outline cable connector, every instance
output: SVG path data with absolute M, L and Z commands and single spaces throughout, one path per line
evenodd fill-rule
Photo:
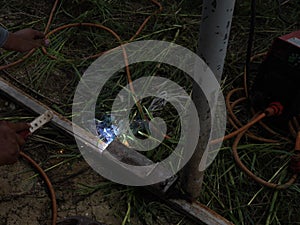
M 268 108 L 265 109 L 265 112 L 267 116 L 278 116 L 282 114 L 284 106 L 283 108 L 283 105 L 279 102 L 273 102 L 269 104 Z

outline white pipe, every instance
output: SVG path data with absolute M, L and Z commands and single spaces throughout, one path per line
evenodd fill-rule
M 226 55 L 230 31 L 234 8 L 235 0 L 204 0 L 203 4 L 202 13 L 202 18 L 200 28 L 200 32 L 198 46 L 198 54 L 208 65 L 212 71 L 215 75 L 218 81 L 220 81 L 223 72 L 224 62 Z
M 223 72 L 224 62 L 226 55 L 228 42 L 234 8 L 235 0 L 204 0 L 202 10 L 202 19 L 200 27 L 200 33 L 197 53 L 206 63 L 210 68 L 219 82 L 221 81 L 221 77 Z M 203 178 L 203 171 L 199 171 L 198 168 L 204 152 L 206 148 L 209 137 L 211 120 L 210 110 L 204 95 L 198 87 L 194 87 L 193 90 L 193 99 L 198 111 L 200 122 L 200 135 L 197 147 L 192 158 L 183 171 L 184 187 L 183 187 L 188 195 L 193 199 L 194 199 L 200 196 L 201 189 Z

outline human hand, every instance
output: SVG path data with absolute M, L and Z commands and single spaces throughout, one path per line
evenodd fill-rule
M 20 135 L 17 133 L 19 132 L 30 128 L 30 125 L 26 123 L 14 123 L 6 121 L 0 121 L 0 165 L 11 164 L 15 163 L 17 160 L 19 155 L 20 149 L 25 143 L 25 142 L 24 138 Z
M 26 28 L 13 33 L 9 33 L 8 37 L 6 41 L 3 46 L 3 48 L 7 50 L 11 50 L 21 52 L 27 52 L 35 48 L 42 46 L 46 46 L 49 44 L 49 40 L 44 38 L 44 34 L 41 32 L 30 28 Z

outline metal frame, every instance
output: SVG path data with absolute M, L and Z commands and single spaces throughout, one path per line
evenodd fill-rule
M 165 194 L 172 184 L 176 181 L 177 177 L 173 177 L 165 182 L 146 187 L 150 191 L 159 197 L 169 205 L 176 210 L 178 210 L 194 220 L 203 222 L 210 225 L 233 225 L 231 223 L 207 207 L 197 202 L 191 203 L 183 199 L 167 199 Z M 73 123 L 58 113 L 54 111 L 42 103 L 30 96 L 7 81 L 0 77 L 0 91 L 16 102 L 33 112 L 39 114 L 41 114 L 50 109 L 53 113 L 53 118 L 50 123 L 73 137 L 74 135 L 72 127 Z M 154 163 L 144 156 L 137 152 L 114 140 L 110 145 L 103 149 L 103 152 L 108 152 L 118 160 L 137 165 L 146 165 Z M 80 136 L 82 143 L 87 145 L 96 151 L 99 147 L 89 143 L 94 143 L 96 137 L 82 129 Z M 129 174 L 132 171 L 128 171 Z
M 204 0 L 203 4 L 198 51 L 198 55 L 206 62 L 220 83 L 227 48 L 235 0 Z M 187 180 L 185 188 L 188 194 L 194 198 L 199 197 L 203 178 L 203 172 L 199 172 L 197 169 L 207 142 L 207 135 L 210 131 L 209 126 L 209 118 L 206 101 L 201 93 L 194 93 L 194 99 L 198 109 L 201 109 L 200 117 L 202 134 L 204 138 L 200 139 L 195 154 L 184 171 L 187 176 Z M 89 133 L 82 129 L 80 133 L 80 138 L 83 144 L 87 145 L 93 149 L 99 151 L 99 147 L 102 152 L 109 151 L 116 159 L 125 162 L 130 162 L 139 165 L 145 165 L 150 164 L 153 162 L 134 150 L 130 149 L 118 142 L 114 141 L 108 146 L 104 143 L 100 143 L 100 145 L 96 146 L 90 143 L 95 143 L 95 137 Z M 191 202 L 181 199 L 164 199 L 170 206 L 182 212 L 192 218 L 210 225 L 231 225 L 233 224 L 216 213 L 205 206 L 197 202 Z M 37 114 L 41 114 L 48 110 L 53 110 L 34 99 L 5 80 L 0 77 L 0 90 L 11 98 Z M 75 126 L 71 122 L 59 114 L 54 112 L 52 124 L 70 135 L 74 136 L 72 125 Z M 176 176 L 162 184 L 154 185 L 149 188 L 163 194 L 166 192 L 176 179 Z

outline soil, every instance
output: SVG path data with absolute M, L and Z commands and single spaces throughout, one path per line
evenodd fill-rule
M 40 224 L 51 224 L 51 201 L 49 197 L 43 181 L 39 178 L 33 177 L 35 174 L 29 165 L 22 160 L 13 165 L 5 166 L 1 167 L 0 178 L 1 191 L 0 194 L 0 224 L 8 224 L 6 225 L 19 224 L 37 225 Z M 87 169 L 86 171 L 76 177 L 64 180 L 60 182 L 55 181 L 56 194 L 59 207 L 58 209 L 59 219 L 70 216 L 80 215 L 89 217 L 105 223 L 109 225 L 117 224 L 121 224 L 121 219 L 114 215 L 113 200 L 118 197 L 117 195 L 108 199 L 103 199 L 103 193 L 99 191 L 89 194 L 87 197 L 78 190 L 78 184 L 83 184 L 93 186 L 105 181 L 102 178 L 91 170 Z M 77 172 L 86 164 L 82 163 L 76 163 L 72 169 L 72 174 Z M 59 176 L 68 175 L 65 170 Z

